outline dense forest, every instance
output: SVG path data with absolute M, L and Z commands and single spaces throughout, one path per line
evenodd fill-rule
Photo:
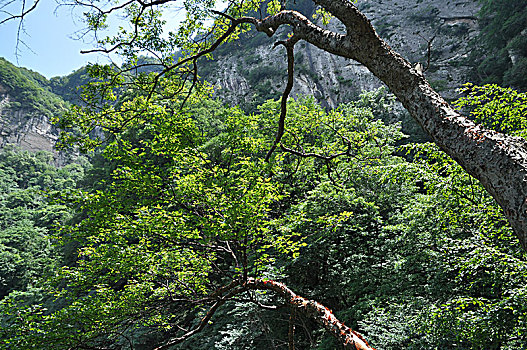
M 0 149 L 0 349 L 372 349 L 527 349 L 527 254 L 519 234 L 493 192 L 467 172 L 464 163 L 447 155 L 434 137 L 426 134 L 387 87 L 365 92 L 332 110 L 310 96 L 288 98 L 288 81 L 273 91 L 263 87 L 247 105 L 235 106 L 207 83 L 207 70 L 213 70 L 214 49 L 227 56 L 241 42 L 259 41 L 264 36 L 249 27 L 229 27 L 228 23 L 266 11 L 269 17 L 279 16 L 284 7 L 309 14 L 322 23 L 337 15 L 328 6 L 315 7 L 311 1 L 233 2 L 209 33 L 210 2 L 187 1 L 189 15 L 181 30 L 171 36 L 161 35 L 161 9 L 151 11 L 139 2 L 126 10 L 133 23 L 132 30 L 98 43 L 118 47 L 126 62 L 121 66 L 89 65 L 65 77 L 47 78 L 0 59 L 0 92 L 12 96 L 7 110 L 52 117 L 61 132 L 57 148 L 69 155 L 60 167 L 51 152 L 30 152 L 8 144 Z M 471 82 L 464 85 L 452 105 L 482 127 L 519 139 L 526 138 L 527 74 L 527 9 L 522 1 L 485 0 L 478 15 L 481 29 L 466 60 L 473 66 Z M 105 12 L 86 12 L 88 26 L 97 31 L 104 29 Z M 290 60 L 296 34 L 278 33 Z M 143 57 L 145 51 L 158 53 L 155 59 Z M 198 64 L 204 67 L 203 76 L 194 72 Z

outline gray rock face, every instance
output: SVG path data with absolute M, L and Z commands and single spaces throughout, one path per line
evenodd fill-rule
M 358 0 L 357 5 L 369 18 L 379 34 L 385 40 L 398 52 L 412 63 L 421 63 L 424 68 L 424 73 L 435 89 L 448 99 L 457 97 L 456 89 L 466 82 L 469 69 L 464 60 L 467 56 L 469 40 L 478 34 L 477 15 L 479 8 L 478 2 L 469 0 L 446 1 L 442 0 Z M 279 98 L 285 85 L 286 71 L 286 60 L 284 48 L 279 47 L 272 50 L 272 43 L 279 38 L 274 38 L 256 47 L 243 42 L 232 45 L 237 47 L 228 54 L 217 57 L 217 61 L 209 62 L 204 78 L 213 84 L 219 97 L 232 104 L 250 105 L 254 104 L 255 90 L 269 98 Z M 312 95 L 324 106 L 332 108 L 357 96 L 361 91 L 375 89 L 384 85 L 361 65 L 353 61 L 329 54 L 309 44 L 301 42 L 295 47 L 296 63 L 296 77 L 292 96 Z M 343 32 L 345 27 L 334 18 L 329 25 L 330 29 Z
M 477 15 L 480 5 L 477 1 L 461 0 L 436 1 L 438 0 L 417 1 L 377 0 L 371 1 L 361 0 L 358 5 L 370 19 L 380 35 L 397 51 L 412 63 L 421 62 L 425 68 L 425 74 L 436 90 L 448 98 L 456 97 L 455 89 L 466 82 L 469 68 L 464 61 L 469 51 L 468 42 L 478 34 Z
M 26 150 L 35 151 L 43 150 L 53 152 L 58 163 L 60 163 L 61 156 L 54 150 L 54 146 L 58 138 L 58 131 L 51 123 L 49 117 L 23 108 L 19 109 L 10 108 L 12 99 L 4 90 L 0 92 L 0 147 L 4 147 L 9 144 L 14 144 Z
M 455 98 L 457 88 L 466 81 L 469 68 L 463 61 L 467 54 L 469 40 L 478 34 L 476 15 L 479 9 L 479 2 L 471 0 L 418 0 L 414 1 L 400 0 L 358 0 L 357 5 L 370 19 L 379 34 L 398 52 L 413 63 L 421 63 L 425 70 L 424 74 L 436 89 L 447 98 Z M 286 74 L 286 56 L 283 47 L 273 48 L 274 42 L 286 36 L 286 31 L 269 40 L 262 32 L 250 40 L 231 43 L 227 50 L 217 54 L 214 61 L 200 63 L 200 74 L 215 87 L 216 95 L 231 104 L 239 104 L 251 111 L 267 99 L 280 97 L 285 86 Z M 357 97 L 363 90 L 372 90 L 384 85 L 364 67 L 356 62 L 332 55 L 304 42 L 299 42 L 295 49 L 295 80 L 292 97 L 313 96 L 325 107 L 332 108 Z M 52 151 L 58 137 L 58 131 L 51 123 L 48 117 L 32 110 L 11 108 L 12 99 L 5 88 L 0 85 L 0 148 L 12 143 L 28 150 L 43 150 Z M 344 31 L 344 26 L 335 19 L 329 25 L 331 30 Z M 61 156 L 55 152 L 56 159 L 59 164 Z

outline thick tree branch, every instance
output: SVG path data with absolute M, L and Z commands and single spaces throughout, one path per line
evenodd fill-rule
M 278 27 L 287 24 L 293 28 L 294 35 L 328 52 L 360 62 L 388 86 L 404 106 L 438 146 L 461 165 L 470 174 L 480 181 L 501 207 L 524 249 L 527 250 L 527 141 L 521 138 L 509 136 L 477 125 L 456 111 L 431 87 L 422 74 L 414 69 L 409 62 L 392 50 L 390 46 L 377 35 L 370 22 L 349 0 L 313 0 L 338 18 L 347 28 L 347 35 L 336 33 L 320 28 L 312 23 L 304 16 L 293 11 L 284 11 L 260 21 L 256 26 L 257 30 L 275 32 Z
M 196 327 L 191 330 L 187 330 L 184 335 L 170 340 L 163 345 L 156 348 L 155 350 L 160 350 L 169 348 L 174 345 L 184 341 L 203 330 L 212 318 L 216 311 L 226 302 L 243 293 L 249 290 L 255 290 L 268 291 L 273 293 L 284 300 L 291 310 L 291 319 L 298 313 L 313 319 L 323 327 L 328 332 L 347 350 L 374 350 L 361 335 L 345 325 L 335 317 L 331 310 L 319 303 L 299 296 L 282 283 L 276 281 L 249 278 L 245 281 L 241 280 L 235 280 L 212 293 L 211 297 L 217 299 Z M 292 333 L 290 328 L 289 335 L 289 344 L 292 344 L 291 338 Z
M 318 323 L 323 326 L 325 330 L 332 334 L 345 349 L 364 350 L 374 350 L 359 333 L 354 331 L 336 318 L 328 308 L 317 302 L 299 296 L 292 291 L 284 284 L 276 281 L 257 279 L 249 279 L 245 286 L 250 289 L 272 291 L 284 299 L 288 305 L 308 317 L 312 318 Z

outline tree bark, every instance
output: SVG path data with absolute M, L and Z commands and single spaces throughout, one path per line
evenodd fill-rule
M 507 219 L 518 238 L 523 249 L 527 250 L 527 141 L 522 138 L 510 136 L 484 128 L 474 123 L 455 110 L 432 88 L 423 75 L 379 37 L 368 19 L 348 0 L 313 0 L 339 19 L 346 27 L 346 34 L 335 33 L 315 25 L 304 16 L 294 11 L 284 11 L 258 22 L 256 28 L 269 34 L 275 32 L 280 25 L 287 24 L 292 27 L 295 36 L 308 42 L 327 52 L 360 62 L 389 87 L 391 91 L 440 148 L 457 162 L 471 175 L 480 181 L 484 187 L 494 198 L 503 210 Z
M 360 334 L 354 331 L 336 318 L 328 308 L 317 302 L 299 296 L 292 291 L 285 285 L 279 282 L 271 280 L 266 280 L 249 278 L 245 283 L 246 289 L 259 290 L 266 290 L 274 292 L 285 300 L 288 306 L 308 317 L 312 318 L 334 336 L 341 345 L 347 350 L 374 350 Z
M 164 344 L 155 348 L 155 350 L 162 350 L 167 349 L 188 339 L 203 330 L 207 325 L 219 308 L 228 301 L 233 299 L 237 296 L 251 290 L 257 290 L 268 291 L 283 299 L 292 312 L 290 323 L 291 328 L 295 313 L 301 313 L 308 318 L 312 318 L 318 323 L 342 345 L 345 350 L 374 350 L 360 334 L 354 331 L 336 318 L 330 309 L 315 301 L 307 299 L 296 294 L 284 284 L 273 280 L 264 280 L 256 278 L 248 278 L 245 280 L 234 280 L 229 284 L 219 288 L 210 296 L 214 301 L 208 311 L 198 324 L 192 329 L 185 332 L 182 336 L 173 338 Z M 289 331 L 289 343 L 290 347 L 294 347 L 293 342 L 293 333 L 291 329 Z

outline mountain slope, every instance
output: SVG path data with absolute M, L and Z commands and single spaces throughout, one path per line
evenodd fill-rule
M 427 69 L 425 73 L 435 88 L 449 99 L 458 96 L 455 90 L 468 79 L 471 68 L 466 58 L 470 49 L 470 42 L 479 34 L 477 16 L 480 6 L 477 1 L 465 0 L 450 1 L 434 0 L 415 1 L 387 0 L 360 0 L 357 5 L 371 20 L 379 35 L 411 62 L 420 63 Z M 266 99 L 279 97 L 285 85 L 286 71 L 286 56 L 282 47 L 272 48 L 274 42 L 279 38 L 268 38 L 262 33 L 251 32 L 242 40 L 229 44 L 217 53 L 214 61 L 203 62 L 200 74 L 204 79 L 213 83 L 219 97 L 234 104 L 239 104 L 249 111 Z M 343 102 L 356 98 L 362 90 L 372 90 L 383 85 L 365 67 L 353 61 L 332 55 L 322 51 L 311 45 L 301 42 L 295 47 L 296 63 L 296 78 L 292 95 L 313 95 L 322 105 L 332 108 Z M 334 30 L 344 29 L 342 25 L 333 19 L 329 25 Z M 311 16 L 314 8 L 304 7 L 300 9 L 307 16 Z
M 63 99 L 50 91 L 48 86 L 49 82 L 46 78 L 35 72 L 23 68 L 19 68 L 0 57 L 0 148 L 10 144 L 14 144 L 28 150 L 41 150 L 52 151 L 58 132 L 51 123 L 51 118 L 61 114 L 67 106 Z
M 507 84 L 503 77 L 505 73 L 515 78 L 516 86 L 524 85 L 526 53 L 519 49 L 527 37 L 526 11 L 516 11 L 515 20 L 513 33 L 509 33 L 506 42 L 491 42 L 505 29 L 510 31 L 511 25 L 505 21 L 501 27 L 490 21 L 487 7 L 481 12 L 481 1 L 465 0 L 357 0 L 358 6 L 370 19 L 381 37 L 412 63 L 421 63 L 425 68 L 425 74 L 435 89 L 448 99 L 458 98 L 457 88 L 467 81 L 478 83 L 491 82 Z M 78 102 L 77 86 L 87 81 L 86 69 L 82 68 L 67 76 L 47 79 L 39 74 L 13 65 L 0 58 L 0 146 L 13 143 L 32 150 L 51 150 L 58 134 L 49 121 L 50 116 L 59 114 L 65 109 L 65 102 Z M 286 72 L 286 56 L 282 47 L 273 48 L 273 43 L 287 36 L 285 31 L 272 38 L 252 30 L 240 40 L 220 46 L 215 52 L 213 61 L 200 60 L 199 75 L 214 85 L 217 97 L 230 105 L 239 104 L 245 111 L 255 112 L 258 106 L 268 99 L 278 99 L 285 88 Z M 295 47 L 295 79 L 292 96 L 313 95 L 321 105 L 327 108 L 333 108 L 344 102 L 356 99 L 362 91 L 375 89 L 384 85 L 364 67 L 356 62 L 329 54 L 301 41 Z M 312 2 L 307 0 L 295 0 L 293 8 L 311 17 L 315 10 Z M 484 3 L 493 4 L 497 19 L 511 12 L 506 8 L 500 7 L 504 0 L 492 0 Z M 342 26 L 334 19 L 329 25 L 334 31 Z

